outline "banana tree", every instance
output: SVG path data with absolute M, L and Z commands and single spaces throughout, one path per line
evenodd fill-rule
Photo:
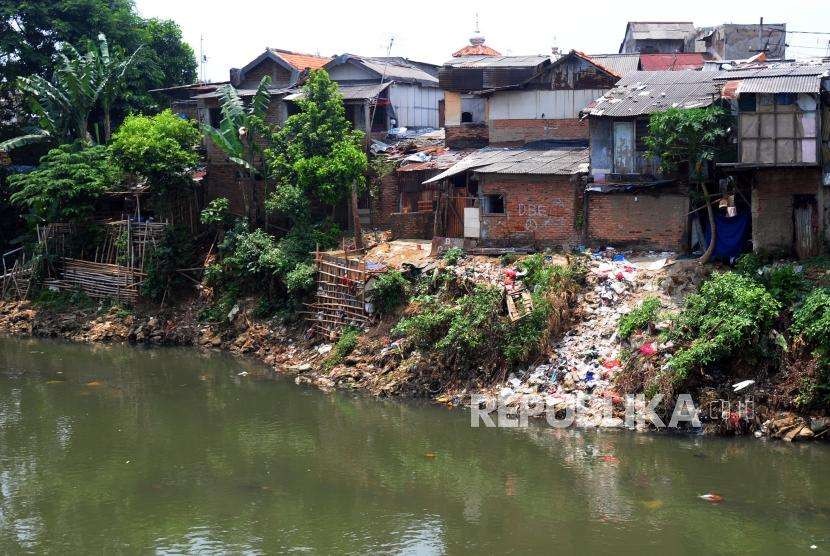
M 94 61 L 94 67 L 100 88 L 99 98 L 103 116 L 104 140 L 108 143 L 112 134 L 111 121 L 111 107 L 118 94 L 126 72 L 132 64 L 136 56 L 142 47 L 137 48 L 129 57 L 125 58 L 110 55 L 108 44 L 106 37 L 103 33 L 98 35 L 98 48 L 91 53 Z
M 32 115 L 37 119 L 37 126 L 32 128 L 25 134 L 0 143 L 0 150 L 9 150 L 38 142 L 68 143 L 78 139 L 86 140 L 90 138 L 88 130 L 90 114 L 100 100 L 104 110 L 105 130 L 108 138 L 109 111 L 125 72 L 133 60 L 138 50 L 125 60 L 114 60 L 110 57 L 106 39 L 102 33 L 97 48 L 82 56 L 72 45 L 64 45 L 57 58 L 57 66 L 50 81 L 38 75 L 18 78 L 18 88 L 27 98 Z
M 268 88 L 272 82 L 269 76 L 263 76 L 248 106 L 243 103 L 235 88 L 229 85 L 223 86 L 220 90 L 220 105 L 222 118 L 218 129 L 202 123 L 203 132 L 217 147 L 225 153 L 229 160 L 241 168 L 242 178 L 239 184 L 242 195 L 246 219 L 255 222 L 258 218 L 258 205 L 256 195 L 256 179 L 264 176 L 262 139 L 269 133 L 266 117 L 271 98 Z

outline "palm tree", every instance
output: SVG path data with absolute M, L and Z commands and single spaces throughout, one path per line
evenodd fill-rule
M 220 89 L 221 97 L 220 102 L 222 117 L 218 130 L 207 124 L 202 125 L 204 132 L 218 148 L 226 154 L 228 159 L 242 168 L 243 179 L 240 185 L 246 217 L 251 221 L 257 221 L 258 206 L 256 196 L 256 178 L 264 175 L 262 157 L 261 137 L 267 133 L 266 117 L 271 97 L 268 90 L 271 80 L 269 76 L 264 76 L 260 82 L 250 104 L 246 107 L 235 89 L 227 84 Z

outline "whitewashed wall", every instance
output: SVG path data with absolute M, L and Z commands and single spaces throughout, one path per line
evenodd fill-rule
M 401 84 L 394 83 L 390 88 L 389 97 L 398 121 L 398 126 L 413 127 L 438 127 L 438 103 L 443 97 L 443 92 L 436 87 L 423 87 L 419 85 Z
M 584 109 L 589 103 L 603 95 L 607 91 L 603 89 L 586 89 L 582 90 L 539 90 L 505 91 L 497 92 L 491 96 L 489 106 L 490 110 L 489 115 L 489 120 L 522 119 L 568 119 L 577 118 L 580 110 Z

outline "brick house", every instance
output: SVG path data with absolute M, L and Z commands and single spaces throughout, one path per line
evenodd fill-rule
M 486 247 L 515 246 L 520 245 L 570 247 L 581 242 L 583 176 L 588 172 L 588 150 L 585 142 L 547 142 L 531 143 L 520 147 L 487 147 L 474 152 L 447 170 L 425 181 L 426 185 L 438 183 L 440 188 L 436 211 L 436 231 L 439 236 L 462 238 L 475 245 Z

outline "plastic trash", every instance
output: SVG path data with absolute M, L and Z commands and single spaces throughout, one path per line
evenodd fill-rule
M 755 380 L 744 380 L 733 385 L 733 392 L 737 393 L 755 384 Z
M 699 498 L 713 503 L 719 503 L 724 501 L 724 499 L 721 495 L 714 493 L 705 493 L 707 494 L 700 495 Z
M 652 342 L 649 342 L 642 345 L 639 349 L 640 352 L 643 356 L 648 357 L 652 356 L 658 352 Z

